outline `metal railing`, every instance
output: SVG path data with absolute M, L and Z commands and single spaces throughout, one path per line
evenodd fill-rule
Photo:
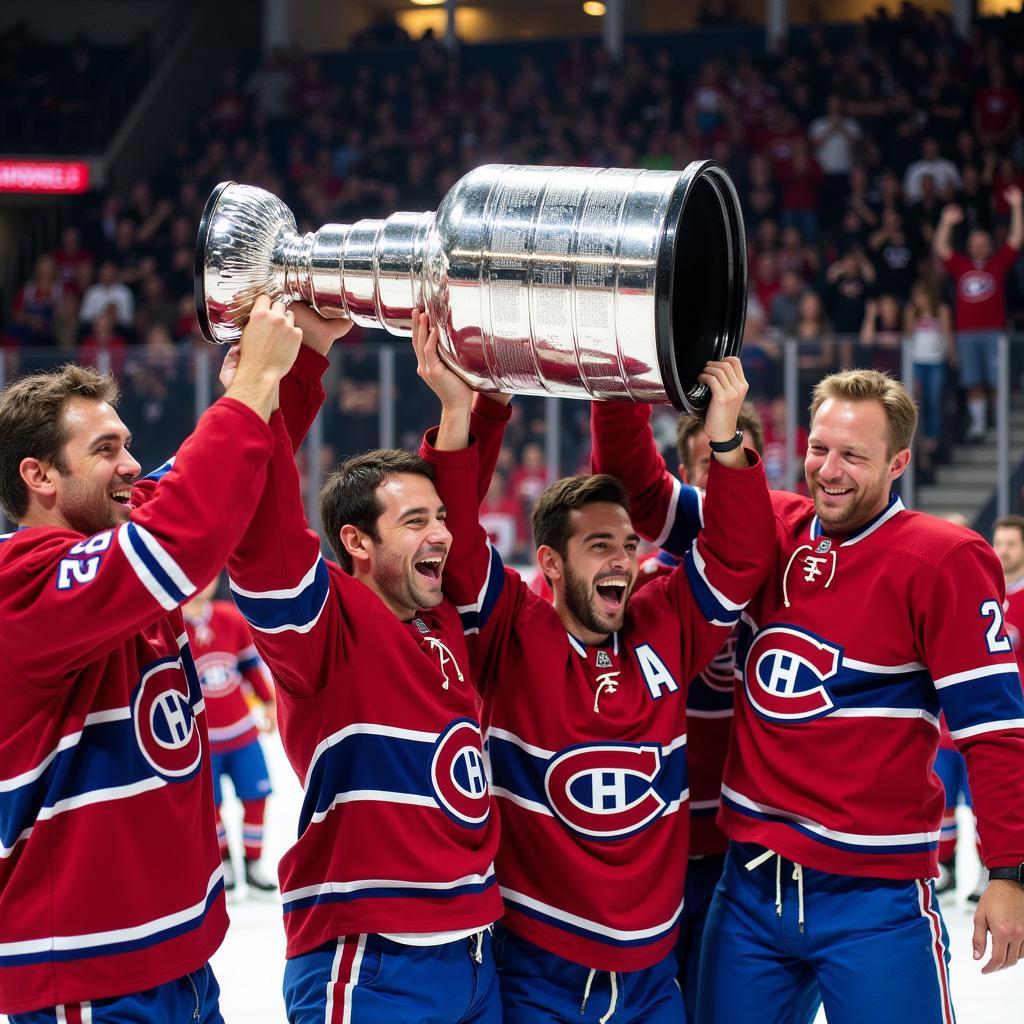
M 1024 510 L 1024 397 L 1024 335 L 1000 338 L 997 386 L 990 407 L 991 428 L 983 442 L 968 446 L 961 441 L 967 418 L 963 394 L 950 368 L 936 419 L 941 425 L 929 473 L 922 473 L 921 430 L 915 458 L 898 486 L 907 505 L 942 514 L 961 513 L 969 523 L 984 531 L 995 516 Z M 415 374 L 415 358 L 408 345 L 382 334 L 386 340 L 355 346 L 337 345 L 325 381 L 328 397 L 300 456 L 310 523 L 317 524 L 317 497 L 325 473 L 349 455 L 374 447 L 417 447 L 424 429 L 437 420 L 436 400 Z M 138 346 L 107 350 L 9 349 L 0 353 L 0 385 L 16 376 L 83 359 L 115 374 L 122 386 L 120 414 L 134 434 L 134 452 L 144 468 L 157 465 L 175 450 L 220 391 L 217 379 L 221 351 L 212 346 L 202 344 L 150 351 Z M 909 343 L 892 341 L 882 348 L 849 336 L 801 340 L 793 338 L 747 339 L 743 359 L 751 385 L 750 398 L 763 414 L 768 445 L 764 458 L 772 485 L 786 490 L 802 487 L 810 389 L 821 376 L 853 360 L 864 366 L 869 355 L 918 392 L 918 372 Z M 526 396 L 519 398 L 507 435 L 506 470 L 514 470 L 533 445 L 540 449 L 548 481 L 585 468 L 589 449 L 589 412 L 587 402 Z M 659 406 L 652 418 L 657 438 L 667 453 L 674 443 L 675 411 Z

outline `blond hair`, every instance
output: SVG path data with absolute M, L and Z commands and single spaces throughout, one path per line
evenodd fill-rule
M 888 458 L 911 446 L 917 426 L 918 416 L 916 404 L 902 383 L 886 372 L 869 369 L 854 369 L 828 375 L 816 384 L 813 390 L 810 411 L 812 422 L 821 405 L 829 398 L 852 402 L 876 402 L 881 405 L 888 423 Z

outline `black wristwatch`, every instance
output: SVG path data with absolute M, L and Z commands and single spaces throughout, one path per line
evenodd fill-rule
M 720 442 L 710 441 L 710 447 L 713 452 L 720 453 L 725 453 L 733 451 L 742 445 L 743 441 L 743 435 L 741 430 L 737 429 L 735 436 L 731 440 L 724 442 Z
M 1011 880 L 1024 887 L 1024 863 L 1014 867 L 1002 867 L 989 869 L 989 880 Z

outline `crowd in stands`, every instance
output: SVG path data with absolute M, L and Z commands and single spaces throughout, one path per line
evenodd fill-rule
M 126 109 L 133 89 L 137 88 L 149 72 L 150 41 L 144 32 L 130 46 L 98 45 L 84 32 L 75 33 L 69 41 L 59 44 L 32 30 L 24 19 L 0 31 L 0 139 L 6 152 L 19 154 L 60 153 L 84 154 L 99 151 L 114 119 Z
M 628 43 L 619 65 L 599 45 L 569 40 L 554 63 L 540 60 L 526 44 L 512 70 L 465 70 L 461 58 L 429 39 L 405 47 L 400 60 L 374 65 L 354 50 L 340 64 L 294 51 L 273 51 L 254 69 L 225 69 L 218 94 L 196 118 L 194 135 L 174 142 L 153 179 L 81 201 L 56 250 L 41 256 L 18 295 L 2 341 L 18 356 L 35 346 L 82 347 L 84 356 L 100 355 L 146 396 L 171 389 L 176 354 L 199 340 L 192 303 L 193 245 L 200 212 L 212 185 L 227 178 L 255 184 L 280 195 L 296 214 L 301 230 L 404 210 L 431 210 L 465 170 L 487 162 L 681 168 L 695 158 L 715 157 L 728 167 L 743 200 L 749 244 L 750 286 L 743 362 L 775 442 L 782 449 L 782 348 L 788 338 L 798 339 L 801 388 L 841 365 L 871 365 L 901 373 L 908 343 L 923 416 L 920 460 L 926 480 L 953 440 L 984 437 L 986 375 L 962 381 L 955 331 L 979 326 L 962 316 L 971 289 L 993 288 L 1000 323 L 981 327 L 1024 328 L 1024 267 L 1012 249 L 1011 216 L 1024 180 L 1024 139 L 1021 129 L 1024 47 L 1012 20 L 991 31 L 979 22 L 965 41 L 955 35 L 948 17 L 906 6 L 899 17 L 877 15 L 836 36 L 815 28 L 775 55 L 735 52 L 694 66 L 677 58 L 670 39 Z M 388 336 L 354 329 L 338 363 L 325 429 L 331 459 L 377 442 L 381 397 L 375 342 Z M 501 526 L 512 553 L 526 550 L 528 508 L 545 478 L 543 420 L 528 400 L 516 421 L 489 502 L 515 521 Z M 430 414 L 430 403 L 411 380 L 399 397 L 397 442 L 409 444 Z M 563 402 L 564 472 L 585 460 L 586 405 Z M 936 232 L 949 209 L 945 259 L 938 254 Z M 961 280 L 973 268 L 988 273 L 989 284 Z M 771 467 L 780 483 L 781 457 Z

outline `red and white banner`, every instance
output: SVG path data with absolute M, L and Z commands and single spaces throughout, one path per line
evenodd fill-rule
M 88 191 L 90 184 L 90 167 L 86 161 L 43 161 L 0 158 L 0 192 L 9 193 L 54 194 L 78 194 Z

